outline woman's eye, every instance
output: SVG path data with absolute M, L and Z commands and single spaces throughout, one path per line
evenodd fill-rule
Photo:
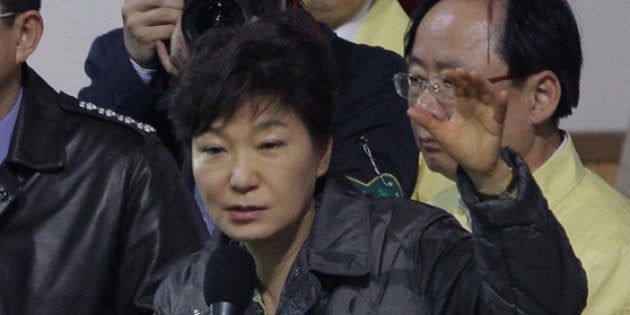
M 281 146 L 282 144 L 281 142 L 277 141 L 264 141 L 259 147 L 264 150 L 269 150 L 277 148 Z
M 224 148 L 223 148 L 219 146 L 210 146 L 202 149 L 202 152 L 207 153 L 205 154 L 215 155 L 225 151 Z

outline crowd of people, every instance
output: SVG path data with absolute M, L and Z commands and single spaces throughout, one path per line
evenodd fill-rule
M 582 165 L 569 134 L 558 125 L 578 107 L 582 53 L 579 28 L 568 0 L 430 0 L 406 1 L 364 0 L 126 0 L 122 8 L 123 26 L 95 39 L 84 66 L 92 82 L 75 97 L 56 91 L 26 64 L 44 34 L 40 0 L 0 0 L 0 284 L 0 314 L 211 314 L 227 310 L 232 314 L 617 314 L 630 309 L 630 200 Z

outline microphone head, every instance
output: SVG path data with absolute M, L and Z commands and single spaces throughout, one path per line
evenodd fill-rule
M 243 247 L 235 246 L 223 246 L 216 249 L 210 256 L 207 263 L 204 281 L 204 297 L 207 304 L 210 305 L 220 302 L 225 302 L 233 304 L 242 311 L 246 309 L 252 300 L 254 290 L 257 280 L 254 260 L 250 253 Z

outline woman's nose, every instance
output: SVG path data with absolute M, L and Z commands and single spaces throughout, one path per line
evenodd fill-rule
M 241 193 L 245 193 L 257 187 L 259 183 L 259 178 L 258 173 L 255 168 L 253 164 L 244 158 L 238 158 L 231 172 L 230 177 L 230 181 L 229 183 L 232 189 Z

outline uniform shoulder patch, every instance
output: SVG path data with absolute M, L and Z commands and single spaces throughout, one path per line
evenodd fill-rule
M 123 124 L 131 127 L 140 131 L 148 133 L 155 133 L 156 129 L 152 126 L 146 123 L 140 122 L 128 116 L 123 115 L 118 113 L 113 110 L 100 107 L 92 103 L 83 101 L 79 101 L 78 107 L 87 111 L 112 120 L 117 121 Z

